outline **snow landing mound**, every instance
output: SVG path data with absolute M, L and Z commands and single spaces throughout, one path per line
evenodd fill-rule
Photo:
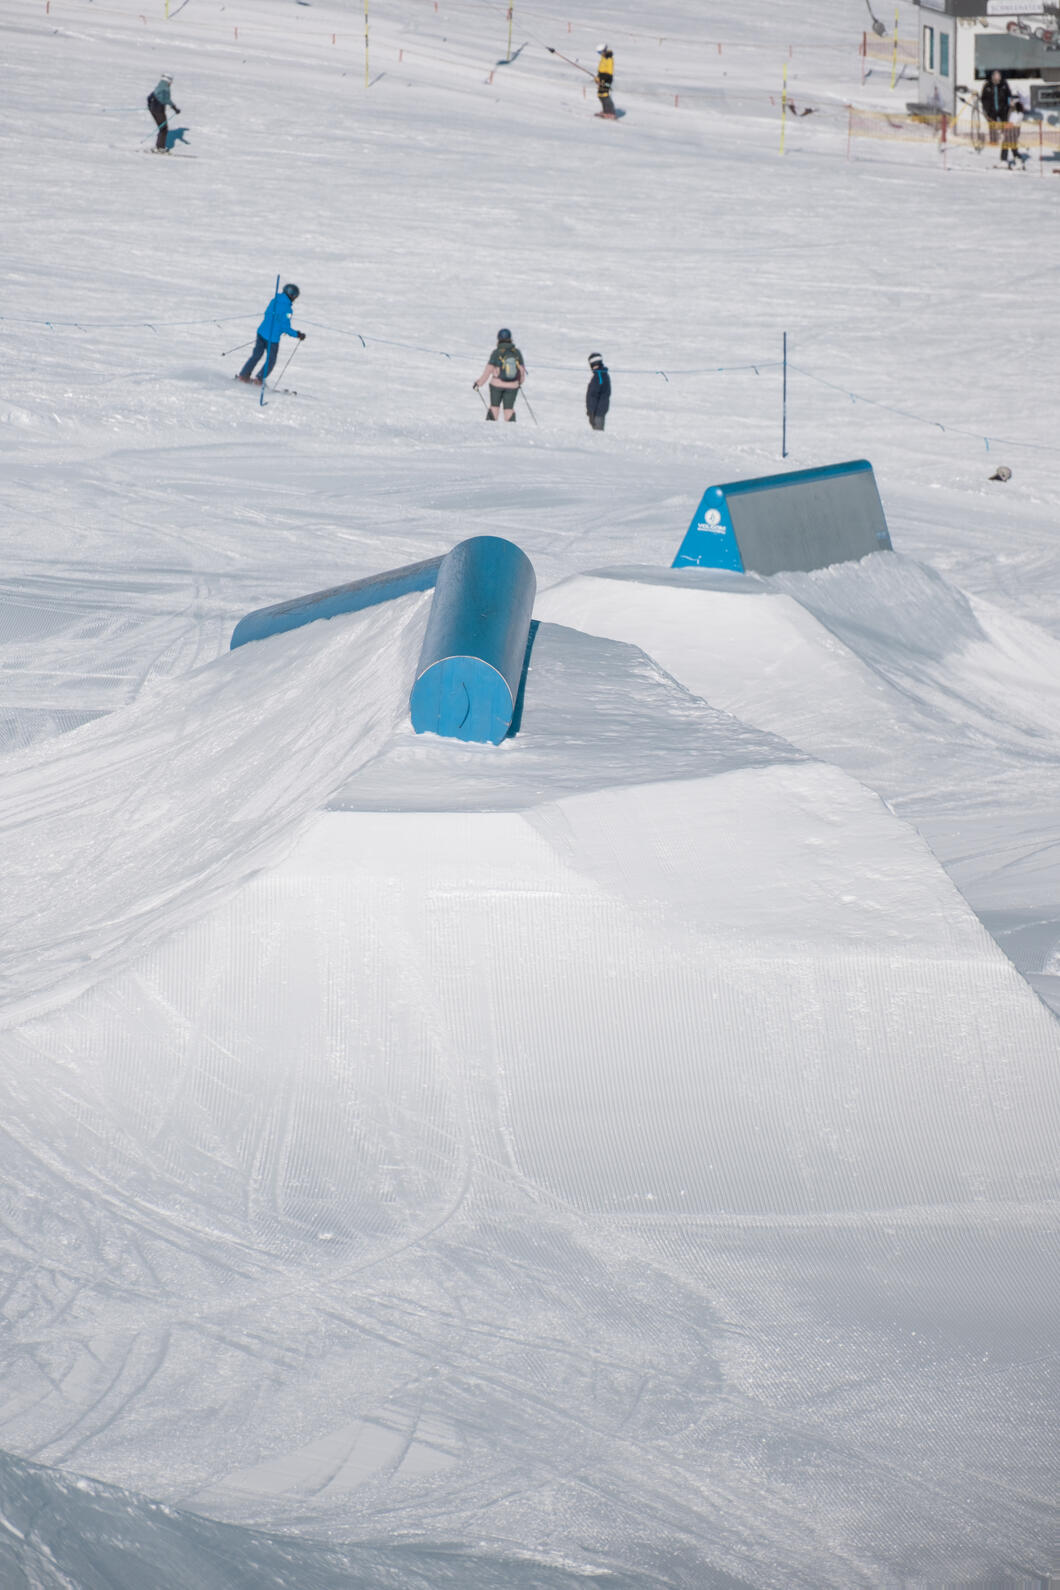
M 965 594 L 925 565 L 897 554 L 883 554 L 807 574 L 784 574 L 766 580 L 698 570 L 615 569 L 569 579 L 539 596 L 539 615 L 641 646 L 660 666 L 711 703 L 842 769 L 878 792 L 897 814 L 912 822 L 981 919 L 1043 996 L 1060 1012 L 1060 832 L 1055 795 L 1060 778 L 1060 642 L 1036 627 Z
M 414 1586 L 421 1568 L 395 1541 L 476 1542 L 486 1586 L 521 1582 L 503 1566 L 518 1552 L 577 1569 L 608 1561 L 679 1589 L 773 1583 L 765 1564 L 782 1558 L 787 1586 L 880 1584 L 878 1540 L 909 1583 L 909 1565 L 1020 1561 L 1046 1548 L 1032 1497 L 1044 1493 L 1040 1281 L 1059 1031 L 911 830 L 856 781 L 692 697 L 635 648 L 543 625 L 519 739 L 494 752 L 412 736 L 387 693 L 363 743 L 320 744 L 314 781 L 275 773 L 273 839 L 303 819 L 310 792 L 345 805 L 310 819 L 280 864 L 226 873 L 227 897 L 189 923 L 180 892 L 168 935 L 76 1000 L 0 1035 L 0 1090 L 11 1200 L 0 1243 L 10 1293 L 0 1442 L 7 1450 L 226 1522 L 378 1543 L 380 1582 Z M 382 639 L 377 628 L 326 628 L 298 649 L 245 648 L 256 722 L 288 745 L 322 674 Z M 172 764 L 221 790 L 250 778 L 223 668 L 195 676 L 198 723 L 209 756 Z M 122 721 L 139 747 L 145 721 L 118 713 L 69 737 L 66 776 L 93 779 L 91 856 L 122 828 L 129 790 L 119 778 L 109 828 L 94 747 L 119 769 Z M 1005 1336 L 1004 1373 L 992 1381 L 978 1350 L 984 1331 Z M 142 853 L 178 849 L 193 814 L 182 812 Z M 788 1470 L 814 1462 L 814 1518 Z M 190 1525 L 180 1536 L 189 1564 L 206 1548 Z M 990 1545 L 967 1547 L 970 1505 Z M 189 842 L 186 878 L 197 900 L 198 852 Z
M 801 1213 L 960 1202 L 972 1195 L 1035 1197 L 1044 1189 L 1050 1152 L 1039 1114 L 1060 1049 L 1056 1025 L 993 944 L 917 837 L 866 791 L 832 768 L 804 762 L 573 796 L 520 813 L 329 815 L 259 890 L 278 892 L 268 918 L 305 917 L 294 938 L 323 946 L 335 934 L 373 958 L 365 986 L 396 988 L 397 966 L 422 994 L 446 1067 L 427 1066 L 432 1081 L 458 1064 L 488 1078 L 496 1103 L 494 1152 L 537 1186 L 588 1212 Z M 1026 1037 L 1023 1062 L 998 1065 L 1016 1029 Z M 279 1016 L 264 982 L 257 993 L 265 1029 Z M 453 1133 L 468 1102 L 458 1090 L 443 1118 Z M 290 988 L 295 968 L 280 962 L 266 981 Z

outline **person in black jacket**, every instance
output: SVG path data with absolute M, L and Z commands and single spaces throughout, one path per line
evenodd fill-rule
M 592 373 L 586 393 L 586 406 L 589 423 L 594 430 L 604 431 L 605 419 L 609 408 L 611 392 L 610 376 L 601 354 L 593 351 L 588 360 Z
M 990 74 L 981 92 L 980 98 L 983 111 L 989 124 L 989 140 L 992 145 L 998 143 L 1003 129 L 1008 122 L 1012 95 L 1010 86 L 999 69 L 993 69 Z M 1007 165 L 1007 155 L 1003 144 L 1001 160 Z

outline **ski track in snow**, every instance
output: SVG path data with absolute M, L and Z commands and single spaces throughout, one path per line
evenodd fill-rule
M 1040 362 L 1054 184 L 987 172 L 973 154 L 860 143 L 846 160 L 846 100 L 900 109 L 916 84 L 859 74 L 863 7 L 766 2 L 744 14 L 672 0 L 516 6 L 509 65 L 506 13 L 463 0 L 372 7 L 370 89 L 364 89 L 363 21 L 337 0 L 190 0 L 164 20 L 160 0 L 0 0 L 8 193 L 0 409 L 0 1166 L 0 1581 L 31 1590 L 573 1590 L 913 1590 L 1041 1586 L 1050 1570 L 1057 1466 L 1052 1402 L 1060 961 L 1057 456 Z M 406 701 L 429 598 L 419 597 L 228 653 L 232 626 L 248 609 L 429 556 L 474 533 L 508 534 L 534 559 L 540 598 L 520 733 L 497 749 L 414 736 Z M 870 456 L 899 554 L 770 581 L 667 570 L 704 485 L 778 469 L 780 333 L 790 332 L 789 467 Z M 266 406 L 231 380 L 278 273 L 300 282 L 298 358 Z M 486 427 L 471 384 L 501 322 L 517 330 L 538 421 Z M 153 136 L 142 100 L 161 71 L 173 72 L 191 161 L 140 159 Z M 592 86 L 544 46 L 590 63 L 605 34 L 615 46 L 620 127 L 592 120 Z M 585 355 L 601 346 L 615 377 L 607 432 L 584 426 Z M 797 105 L 778 155 L 783 60 Z M 1020 237 L 1016 280 L 990 238 Z

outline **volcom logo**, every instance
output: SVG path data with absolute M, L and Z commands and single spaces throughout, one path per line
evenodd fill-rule
M 720 534 L 726 534 L 726 527 L 722 521 L 722 516 L 719 510 L 712 508 L 707 511 L 699 528 L 709 533 Z

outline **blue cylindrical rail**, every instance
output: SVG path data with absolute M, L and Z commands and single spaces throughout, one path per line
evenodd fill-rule
M 520 548 L 502 538 L 483 536 L 462 541 L 442 560 L 410 701 L 412 724 L 417 733 L 430 732 L 467 741 L 499 744 L 510 730 L 523 671 L 537 582 L 532 564 Z

